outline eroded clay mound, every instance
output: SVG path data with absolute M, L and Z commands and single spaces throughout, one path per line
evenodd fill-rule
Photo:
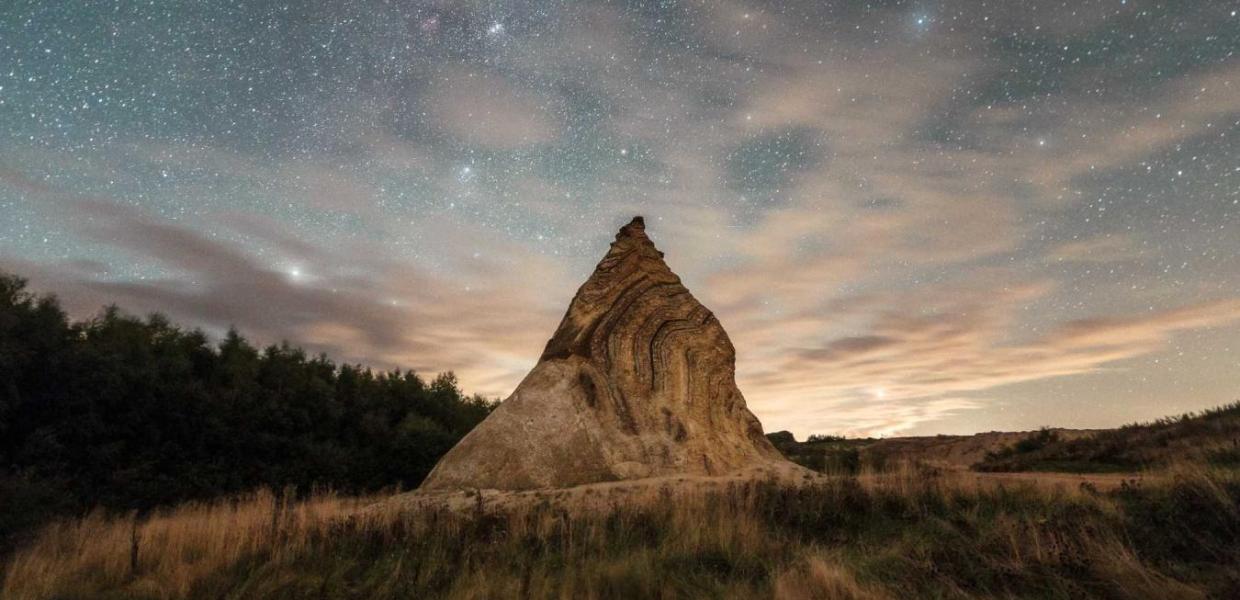
M 422 489 L 522 489 L 571 486 L 608 481 L 670 475 L 717 475 L 785 461 L 763 434 L 760 423 L 748 409 L 734 379 L 735 350 L 720 324 L 684 287 L 647 236 L 639 216 L 620 230 L 608 253 L 574 297 L 565 316 L 536 365 L 510 397 L 447 454 L 423 483 Z

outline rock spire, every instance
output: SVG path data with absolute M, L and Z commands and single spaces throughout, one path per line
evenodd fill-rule
M 734 379 L 735 349 L 714 314 L 695 299 L 668 266 L 648 236 L 641 216 L 621 228 L 610 248 L 587 281 L 579 289 L 536 366 L 498 408 L 444 456 L 423 484 L 422 489 L 521 489 L 563 487 L 608 481 L 671 475 L 719 475 L 785 461 L 764 436 L 757 418 L 749 411 Z

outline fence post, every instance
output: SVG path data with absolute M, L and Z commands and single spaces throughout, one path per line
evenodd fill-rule
M 138 575 L 140 542 L 139 525 L 140 515 L 138 511 L 134 511 L 131 520 L 131 538 L 130 561 L 130 569 L 131 577 L 136 579 Z

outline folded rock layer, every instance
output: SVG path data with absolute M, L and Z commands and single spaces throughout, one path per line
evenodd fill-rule
M 717 475 L 786 461 L 764 436 L 758 419 L 748 410 L 734 379 L 735 350 L 717 319 L 681 283 L 646 234 L 641 216 L 622 228 L 605 256 L 577 294 L 535 367 L 507 400 L 444 456 L 422 485 L 422 489 L 520 489 L 566 487 L 590 483 L 672 475 Z

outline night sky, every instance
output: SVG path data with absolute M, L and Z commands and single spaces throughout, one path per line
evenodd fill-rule
M 1067 1 L 675 3 L 325 1 L 303 2 L 3 0 L 0 4 L 0 268 L 29 278 L 35 290 L 56 292 L 74 315 L 85 318 L 110 302 L 138 314 L 156 311 L 217 336 L 233 324 L 259 344 L 287 340 L 344 361 L 430 373 L 454 369 L 466 391 L 505 397 L 533 364 L 577 287 L 588 276 L 619 226 L 640 213 L 671 267 L 720 320 L 737 346 L 739 386 L 768 431 L 891 435 L 1113 425 L 1240 400 L 1240 5 L 1228 2 Z

